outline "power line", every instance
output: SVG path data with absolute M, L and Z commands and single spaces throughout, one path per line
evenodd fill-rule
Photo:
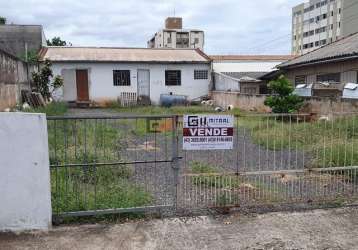
M 288 34 L 286 34 L 283 36 L 278 37 L 272 40 L 267 41 L 263 43 L 261 43 L 253 47 L 250 47 L 246 49 L 248 50 L 252 50 L 258 48 L 263 46 L 261 45 L 265 45 L 273 43 L 277 41 L 282 40 L 288 38 L 286 37 L 291 35 L 291 33 Z

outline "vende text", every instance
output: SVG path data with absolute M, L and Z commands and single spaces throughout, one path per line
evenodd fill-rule
M 233 128 L 184 128 L 183 131 L 183 136 L 233 136 Z

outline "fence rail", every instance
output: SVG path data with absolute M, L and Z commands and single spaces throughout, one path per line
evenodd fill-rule
M 49 148 L 50 154 L 53 210 L 55 215 L 64 216 L 78 216 L 92 214 L 102 214 L 135 211 L 149 211 L 167 209 L 175 211 L 182 209 L 190 211 L 218 207 L 247 206 L 269 204 L 331 202 L 340 202 L 346 200 L 357 199 L 358 183 L 358 131 L 356 127 L 358 123 L 358 113 L 339 113 L 320 118 L 305 114 L 296 115 L 288 114 L 255 114 L 235 117 L 234 146 L 233 150 L 186 151 L 182 150 L 182 117 L 173 115 L 141 116 L 86 116 L 48 117 Z
M 124 117 L 118 116 L 100 116 L 94 117 L 90 116 L 80 117 L 48 117 L 48 124 L 52 194 L 53 213 L 58 216 L 79 216 L 126 212 L 151 211 L 155 208 L 160 209 L 174 207 L 176 194 L 174 182 L 175 162 L 173 151 L 177 152 L 176 145 L 176 124 L 174 116 L 151 117 L 139 116 Z M 164 130 L 159 138 L 157 130 L 158 122 L 163 126 L 159 128 Z

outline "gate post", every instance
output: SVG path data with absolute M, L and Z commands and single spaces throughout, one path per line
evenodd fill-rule
M 178 197 L 179 176 L 179 157 L 180 159 L 178 152 L 179 148 L 178 147 L 178 130 L 177 132 L 178 126 L 177 127 L 178 121 L 178 117 L 177 115 L 172 117 L 172 160 L 173 178 L 173 186 L 174 202 L 173 206 L 175 210 L 177 209 Z

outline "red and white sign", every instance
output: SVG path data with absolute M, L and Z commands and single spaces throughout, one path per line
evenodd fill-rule
M 230 115 L 185 115 L 183 118 L 183 150 L 206 150 L 229 149 L 233 149 L 234 117 Z

